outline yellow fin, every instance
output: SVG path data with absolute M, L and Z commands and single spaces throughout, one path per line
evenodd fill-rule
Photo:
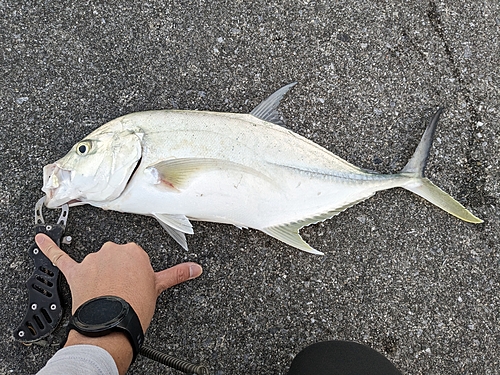
M 266 176 L 262 173 L 250 167 L 227 160 L 211 158 L 179 158 L 162 161 L 146 168 L 145 172 L 149 174 L 153 179 L 153 184 L 161 184 L 168 188 L 178 191 L 187 186 L 192 179 L 196 177 L 199 173 L 217 170 L 232 170 L 254 175 L 272 182 L 270 178 Z
M 475 216 L 457 201 L 426 178 L 416 180 L 418 182 L 402 187 L 418 195 L 454 216 L 462 220 L 473 223 L 483 223 L 483 220 Z
M 412 157 L 400 173 L 400 175 L 410 177 L 409 182 L 400 186 L 422 197 L 442 209 L 454 216 L 465 221 L 473 223 L 482 223 L 483 221 L 474 215 L 453 198 L 431 182 L 431 181 L 424 177 L 424 171 L 438 121 L 443 109 L 439 108 L 432 117 Z

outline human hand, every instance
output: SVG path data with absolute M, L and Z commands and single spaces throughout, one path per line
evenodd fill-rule
M 144 332 L 148 328 L 154 313 L 157 297 L 165 290 L 184 281 L 198 277 L 202 272 L 201 266 L 191 262 L 179 264 L 175 266 L 158 272 L 154 272 L 147 254 L 141 247 L 133 243 L 120 245 L 110 242 L 105 243 L 99 251 L 87 255 L 80 264 L 62 250 L 47 236 L 39 233 L 35 238 L 38 247 L 65 276 L 70 288 L 72 297 L 72 314 L 82 304 L 92 298 L 107 295 L 111 295 L 121 297 L 130 304 L 138 316 Z M 77 336 L 77 343 L 89 343 L 88 339 L 77 335 L 75 331 L 71 331 L 73 339 Z M 105 340 L 101 340 L 96 345 L 103 347 L 111 352 L 108 348 L 100 344 Z M 68 345 L 76 341 L 68 340 Z

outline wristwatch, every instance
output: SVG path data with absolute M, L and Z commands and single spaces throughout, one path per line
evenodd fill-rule
M 139 318 L 131 306 L 124 299 L 114 296 L 103 296 L 89 300 L 81 305 L 70 318 L 67 328 L 67 334 L 73 329 L 86 336 L 93 337 L 99 337 L 104 336 L 112 332 L 124 332 L 128 338 L 133 348 L 133 362 L 137 356 L 144 340 L 144 336 Z

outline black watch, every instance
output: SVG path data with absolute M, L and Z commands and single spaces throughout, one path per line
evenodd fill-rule
M 131 343 L 134 355 L 132 362 L 134 361 L 138 354 L 144 340 L 144 336 L 141 324 L 137 315 L 133 309 L 126 301 L 121 298 L 113 296 L 103 296 L 89 300 L 81 305 L 70 319 L 67 328 L 67 333 L 73 329 L 86 336 L 93 337 L 99 337 L 104 336 L 112 332 L 124 332 Z

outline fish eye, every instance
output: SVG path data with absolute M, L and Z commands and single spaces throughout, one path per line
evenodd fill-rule
M 79 143 L 76 148 L 77 154 L 82 156 L 87 155 L 91 148 L 91 143 L 88 141 L 83 141 Z

